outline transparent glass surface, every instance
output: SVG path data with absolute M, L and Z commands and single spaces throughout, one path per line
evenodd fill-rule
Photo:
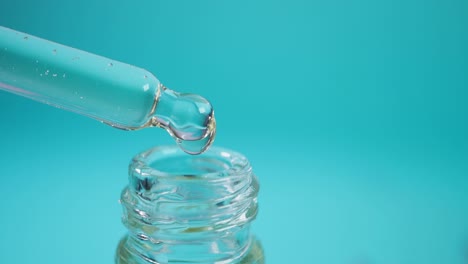
M 260 182 L 259 213 L 250 231 L 262 241 L 267 264 L 468 264 L 468 0 L 332 1 L 328 0 L 256 1 L 111 1 L 3 0 L 0 5 L 0 24 L 71 45 L 105 53 L 144 66 L 169 88 L 204 95 L 213 103 L 221 137 L 215 143 L 246 154 Z M 1 226 L 0 252 L 2 264 L 113 264 L 117 243 L 126 232 L 120 220 L 122 210 L 118 201 L 120 193 L 127 184 L 126 166 L 134 154 L 157 145 L 175 145 L 162 129 L 145 128 L 141 131 L 124 133 L 78 116 L 46 107 L 0 90 Z
M 127 263 L 141 264 L 148 263 L 246 263 L 257 264 L 264 263 L 263 252 L 259 241 L 250 234 L 250 224 L 257 214 L 257 196 L 259 188 L 258 182 L 247 159 L 241 154 L 225 149 L 214 147 L 197 156 L 187 155 L 175 147 L 157 147 L 140 154 L 133 159 L 129 168 L 129 184 L 122 192 L 121 201 L 123 208 L 123 222 L 129 231 L 119 244 L 116 256 L 116 263 L 122 264 Z
M 127 130 L 134 130 L 149 127 L 161 127 L 165 129 L 174 137 L 181 148 L 188 153 L 195 154 L 202 152 L 212 144 L 215 135 L 216 125 L 213 109 L 209 101 L 199 95 L 179 93 L 164 87 L 156 77 L 145 69 L 79 50 L 0 26 L 0 89 L 50 105 L 90 117 L 117 128 Z

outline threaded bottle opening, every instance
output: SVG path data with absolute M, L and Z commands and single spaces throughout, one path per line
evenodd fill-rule
M 248 161 L 242 154 L 226 149 L 213 147 L 204 153 L 196 156 L 188 155 L 175 146 L 153 148 L 138 155 L 132 161 L 129 168 L 129 186 L 123 190 L 121 201 L 124 208 L 123 222 L 129 230 L 128 249 L 136 254 L 163 264 L 167 261 L 186 263 L 214 263 L 218 261 L 228 261 L 241 258 L 246 252 L 251 242 L 249 227 L 257 212 L 257 196 L 259 185 Z

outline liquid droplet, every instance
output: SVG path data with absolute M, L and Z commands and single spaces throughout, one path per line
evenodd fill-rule
M 212 120 L 213 126 L 213 128 L 209 128 L 205 137 L 201 139 L 197 140 L 176 140 L 177 143 L 180 148 L 185 152 L 189 154 L 195 155 L 203 153 L 206 150 L 211 146 L 214 141 L 216 132 L 215 126 L 216 122 L 213 114 Z
M 156 112 L 153 118 L 153 126 L 165 128 L 171 136 L 175 138 L 177 143 L 181 149 L 190 154 L 199 154 L 203 152 L 213 143 L 216 132 L 216 123 L 212 106 L 209 101 L 199 95 L 179 93 L 162 86 L 156 107 Z

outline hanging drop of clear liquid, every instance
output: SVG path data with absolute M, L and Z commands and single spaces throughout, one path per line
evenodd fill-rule
M 157 98 L 155 110 L 155 115 L 153 116 L 151 126 L 162 127 L 174 138 L 181 149 L 190 154 L 199 154 L 203 152 L 213 143 L 216 132 L 216 123 L 213 108 L 209 101 L 199 95 L 180 93 L 161 86 Z

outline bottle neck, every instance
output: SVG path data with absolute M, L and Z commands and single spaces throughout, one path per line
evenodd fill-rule
M 247 160 L 238 154 L 220 148 L 212 148 L 202 155 L 194 156 L 186 155 L 175 147 L 165 148 L 143 153 L 134 159 L 130 166 L 129 177 L 130 182 L 128 187 L 123 190 L 121 201 L 124 209 L 123 222 L 130 232 L 124 242 L 125 254 L 141 263 L 237 263 L 246 256 L 252 243 L 250 232 L 250 223 L 257 215 L 257 203 L 258 183 Z

